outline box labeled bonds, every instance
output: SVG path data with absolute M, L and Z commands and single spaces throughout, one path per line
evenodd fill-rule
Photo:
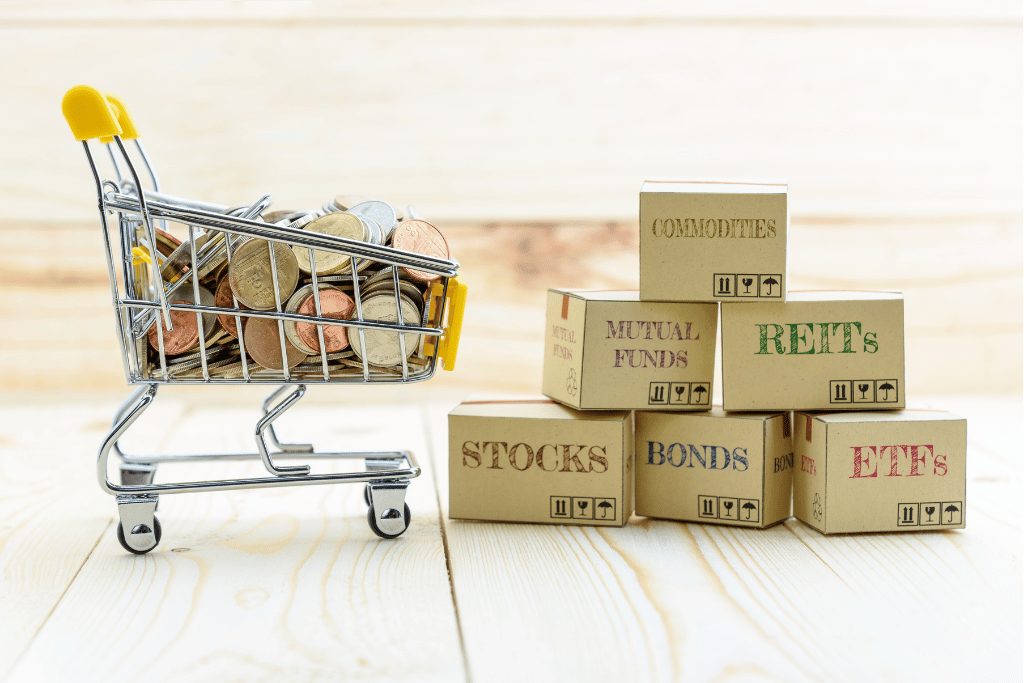
M 727 413 L 717 406 L 707 413 L 664 413 L 636 411 L 636 514 L 645 516 L 686 521 L 715 523 L 762 528 L 783 521 L 790 516 L 791 486 L 794 461 L 789 414 Z
M 941 411 L 905 410 L 885 412 L 814 414 L 796 413 L 794 435 L 794 483 L 793 514 L 802 521 L 825 534 L 841 533 L 936 530 L 965 527 L 966 437 L 966 419 Z
M 896 409 L 905 407 L 904 311 L 902 294 L 895 292 L 790 292 L 786 303 L 722 304 L 722 349 L 723 403 L 726 410 L 851 410 Z
M 785 301 L 788 275 L 786 255 L 788 223 L 787 183 L 781 182 L 717 182 L 674 180 L 647 180 L 640 191 L 640 299 L 647 301 L 730 301 L 734 302 Z
M 552 290 L 548 290 L 542 391 L 548 397 L 578 409 L 633 409 L 637 408 L 702 411 L 710 409 L 717 325 L 717 303 L 642 302 L 635 291 Z
M 578 412 L 544 398 L 472 397 L 449 412 L 449 473 L 450 493 L 449 514 L 451 518 L 498 521 L 590 525 L 623 526 L 633 512 L 633 443 L 632 414 L 627 411 Z

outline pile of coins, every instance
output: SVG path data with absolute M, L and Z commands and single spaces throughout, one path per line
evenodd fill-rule
M 314 317 L 318 317 L 357 321 L 360 307 L 363 320 L 419 327 L 438 324 L 432 318 L 430 289 L 442 276 L 334 252 L 314 250 L 312 260 L 309 248 L 210 231 L 195 237 L 200 305 L 235 310 L 235 314 L 201 313 L 206 365 L 210 377 L 238 378 L 282 373 L 287 366 L 290 376 L 317 378 L 363 374 L 363 359 L 373 372 L 402 375 L 403 354 L 410 373 L 428 365 L 422 335 L 339 325 L 324 325 L 253 315 L 258 312 L 279 312 Z M 234 207 L 225 212 L 278 225 L 449 260 L 448 244 L 439 229 L 424 220 L 403 215 L 385 202 L 338 195 L 319 211 L 272 211 L 260 216 L 246 216 L 246 207 Z M 172 330 L 167 330 L 155 314 L 139 345 L 154 376 L 162 374 L 160 359 L 161 340 L 167 376 L 182 379 L 203 377 L 199 322 L 195 312 L 171 311 Z M 164 256 L 161 266 L 169 302 L 193 304 L 195 298 L 192 277 L 192 245 L 157 229 L 157 250 Z M 359 307 L 356 303 L 354 278 L 358 280 Z M 314 297 L 313 272 L 315 268 L 318 297 Z

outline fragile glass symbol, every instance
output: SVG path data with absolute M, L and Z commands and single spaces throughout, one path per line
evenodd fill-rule
M 581 512 L 581 516 L 583 514 L 588 505 L 588 501 L 582 500 L 577 502 L 577 504 L 580 508 Z
M 731 508 L 733 507 L 734 503 L 731 501 L 724 501 L 723 504 L 727 511 L 727 514 L 731 513 Z
M 858 384 L 858 388 L 861 392 L 862 394 L 862 399 L 866 398 L 866 391 L 870 388 L 870 384 Z
M 674 388 L 677 395 L 676 402 L 681 402 L 682 398 L 682 394 L 686 391 L 686 385 L 678 385 Z
M 744 278 L 742 281 L 746 288 L 745 293 L 749 293 L 749 288 L 753 283 L 753 279 L 751 278 Z

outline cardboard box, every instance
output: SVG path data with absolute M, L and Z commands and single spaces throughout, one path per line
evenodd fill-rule
M 943 411 L 907 410 L 903 411 L 824 414 L 796 413 L 794 440 L 796 470 L 794 476 L 794 515 L 806 524 L 826 534 L 839 533 L 936 530 L 964 528 L 965 517 L 966 445 L 967 420 Z
M 722 347 L 723 405 L 728 410 L 849 410 L 896 409 L 905 407 L 904 310 L 902 294 L 895 292 L 792 292 L 786 303 L 722 304 Z
M 633 455 L 632 414 L 626 411 L 587 413 L 575 411 L 543 398 L 472 397 L 449 413 L 449 452 L 450 518 L 557 524 L 623 526 L 633 512 Z
M 632 409 L 637 408 L 705 411 L 710 408 L 717 326 L 717 304 L 697 303 L 641 302 L 636 291 L 553 290 L 548 290 L 542 392 L 549 397 L 578 409 Z
M 788 185 L 783 182 L 721 182 L 670 180 L 648 180 L 642 185 L 640 197 L 640 297 L 644 300 L 671 301 L 726 301 L 733 302 L 786 301 L 787 283 Z
M 789 413 L 764 414 L 746 413 L 727 413 L 717 406 L 707 413 L 667 413 L 636 411 L 636 446 L 637 460 L 635 502 L 636 514 L 652 517 L 763 528 L 785 520 L 790 516 L 793 455 Z

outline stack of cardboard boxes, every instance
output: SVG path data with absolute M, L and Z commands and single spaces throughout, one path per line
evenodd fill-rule
M 834 291 L 788 292 L 787 249 L 788 217 L 787 184 L 771 182 L 645 181 L 640 194 L 640 292 L 549 290 L 542 392 L 550 399 L 482 399 L 466 401 L 450 413 L 450 516 L 454 518 L 622 526 L 633 513 L 652 517 L 766 528 L 793 515 L 823 533 L 942 529 L 964 527 L 966 420 L 940 411 L 905 410 L 903 297 L 899 292 Z M 721 320 L 723 406 L 711 406 L 719 315 Z

